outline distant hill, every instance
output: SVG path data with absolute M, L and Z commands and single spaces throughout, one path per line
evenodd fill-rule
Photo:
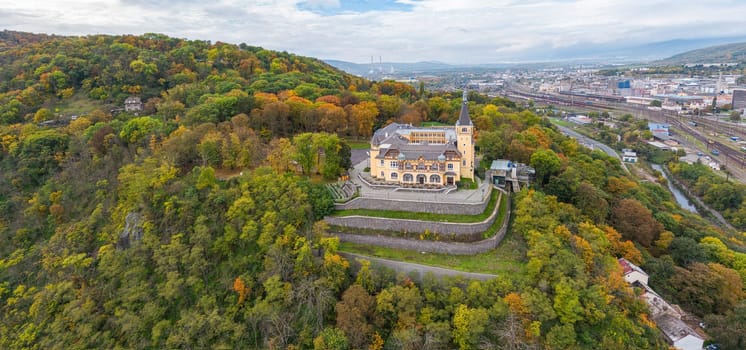
M 372 71 L 377 72 L 381 71 L 385 73 L 393 72 L 398 73 L 406 72 L 419 73 L 447 70 L 457 68 L 458 66 L 440 62 L 430 61 L 407 63 L 394 62 L 370 63 L 360 64 L 351 62 L 335 60 L 323 60 L 328 64 L 348 73 L 360 76 L 369 75 Z
M 729 63 L 742 62 L 746 61 L 746 42 L 734 43 L 707 47 L 684 52 L 656 62 L 659 64 L 669 65 L 688 64 L 711 63 Z
M 653 62 L 660 65 L 675 64 L 681 64 L 692 59 L 688 57 L 680 61 L 671 62 L 667 61 L 690 53 L 701 52 L 706 52 L 723 48 L 728 51 L 723 53 L 722 58 L 699 54 L 695 56 L 702 56 L 702 61 L 694 60 L 694 63 L 727 62 L 735 61 L 726 58 L 728 52 L 739 53 L 743 55 L 746 44 L 731 44 L 735 42 L 746 42 L 746 37 L 710 37 L 712 38 L 676 39 L 640 44 L 607 43 L 603 44 L 584 42 L 562 48 L 545 48 L 534 50 L 522 56 L 514 58 L 510 62 L 461 64 L 457 62 L 449 63 L 430 61 L 407 63 L 394 62 L 372 63 L 355 63 L 328 59 L 323 61 L 348 73 L 360 76 L 369 76 L 371 72 L 383 71 L 386 75 L 392 71 L 398 75 L 432 73 L 447 71 L 454 71 L 513 68 L 527 68 L 551 67 L 580 64 L 643 63 Z M 729 50 L 728 47 L 741 45 L 741 49 Z
M 23 32 L 4 30 L 0 32 L 0 51 L 5 50 L 16 47 L 44 41 L 52 39 L 56 37 L 55 35 L 39 34 Z

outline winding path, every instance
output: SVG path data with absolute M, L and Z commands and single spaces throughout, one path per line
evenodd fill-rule
M 468 279 L 489 280 L 497 277 L 497 275 L 492 274 L 474 273 L 425 265 L 373 257 L 347 252 L 340 252 L 338 253 L 351 261 L 355 261 L 357 259 L 364 259 L 369 261 L 373 264 L 387 267 L 399 272 L 406 274 L 416 273 L 421 280 L 428 272 L 438 277 L 449 277 L 460 276 Z

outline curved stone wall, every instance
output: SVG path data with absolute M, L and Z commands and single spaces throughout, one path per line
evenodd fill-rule
M 334 205 L 336 210 L 358 209 L 383 210 L 393 210 L 415 212 L 422 212 L 440 214 L 449 214 L 476 215 L 482 213 L 488 205 L 492 188 L 491 186 L 487 186 L 490 192 L 485 197 L 484 201 L 477 203 L 457 203 L 407 200 L 398 200 L 367 197 L 361 197 L 355 198 L 345 203 L 339 203 Z
M 472 255 L 485 252 L 495 248 L 503 239 L 507 231 L 510 216 L 511 212 L 510 201 L 507 201 L 506 215 L 503 224 L 495 235 L 487 239 L 469 243 L 436 241 L 407 239 L 381 235 L 366 235 L 339 233 L 330 233 L 333 235 L 339 237 L 341 241 L 346 242 L 379 246 L 397 249 L 446 254 L 461 255 Z
M 458 223 L 403 219 L 396 219 L 365 216 L 325 217 L 325 221 L 330 225 L 334 225 L 354 228 L 404 232 L 411 233 L 423 233 L 428 232 L 432 234 L 436 234 L 441 237 L 458 236 L 463 240 L 473 240 L 473 237 L 480 237 L 494 222 L 497 217 L 500 208 L 499 204 L 503 193 L 501 192 L 497 199 L 497 204 L 490 216 L 482 222 L 472 223 Z

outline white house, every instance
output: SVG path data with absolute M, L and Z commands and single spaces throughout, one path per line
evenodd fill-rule
M 639 297 L 647 303 L 652 320 L 661 331 L 667 341 L 673 348 L 681 350 L 702 350 L 704 341 L 704 337 L 698 333 L 682 320 L 687 314 L 676 305 L 671 305 L 648 286 L 648 274 L 644 272 L 641 268 L 625 259 L 621 257 L 618 261 L 624 272 L 624 277 L 627 282 L 643 289 L 643 293 Z
M 703 347 L 704 339 L 685 323 L 681 320 L 669 314 L 665 314 L 654 318 L 654 321 L 658 327 L 663 333 L 666 339 L 674 348 L 682 350 L 701 350 Z
M 586 125 L 592 123 L 593 121 L 592 119 L 585 115 L 577 115 L 573 116 L 569 116 L 568 120 L 574 123 L 581 125 Z
M 636 152 L 635 152 L 630 149 L 623 149 L 622 159 L 624 162 L 633 163 L 637 163 L 638 159 Z
M 130 96 L 125 99 L 124 104 L 124 108 L 126 112 L 139 112 L 143 110 L 143 103 L 142 103 L 140 98 L 136 96 Z
M 624 258 L 619 258 L 618 261 L 622 267 L 624 271 L 624 277 L 626 282 L 632 284 L 638 282 L 646 286 L 647 286 L 649 277 L 641 268 Z

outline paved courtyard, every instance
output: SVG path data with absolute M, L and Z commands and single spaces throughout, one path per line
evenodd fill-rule
M 394 187 L 384 187 L 370 186 L 360 179 L 357 175 L 362 174 L 370 176 L 362 171 L 368 166 L 369 159 L 367 154 L 368 150 L 352 150 L 351 159 L 353 164 L 353 168 L 350 172 L 350 180 L 356 184 L 360 190 L 360 197 L 380 198 L 398 200 L 407 200 L 426 201 L 450 203 L 477 203 L 482 202 L 489 192 L 489 184 L 478 179 L 479 187 L 474 190 L 454 190 L 447 193 L 443 190 L 417 190 Z

